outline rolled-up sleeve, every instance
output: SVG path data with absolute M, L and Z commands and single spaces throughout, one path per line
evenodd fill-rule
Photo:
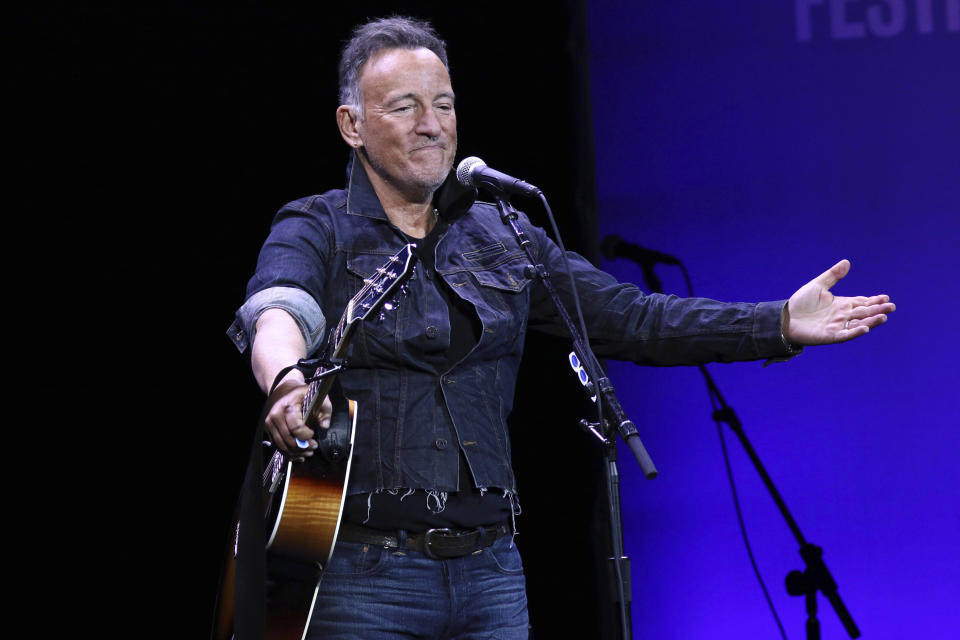
M 227 335 L 240 352 L 244 352 L 253 342 L 255 338 L 257 321 L 265 310 L 275 308 L 283 309 L 291 315 L 299 327 L 307 346 L 307 353 L 311 354 L 320 346 L 324 333 L 326 322 L 320 307 L 311 295 L 299 288 L 278 286 L 265 289 L 254 294 L 237 310 L 234 321 L 228 330 Z
M 329 213 L 322 197 L 312 196 L 286 204 L 276 215 L 271 226 L 271 230 L 259 254 L 256 271 L 248 283 L 246 301 L 237 311 L 233 322 L 227 331 L 227 336 L 242 353 L 254 342 L 257 321 L 264 311 L 274 308 L 283 309 L 293 317 L 302 332 L 307 348 L 307 354 L 312 355 L 320 345 L 323 338 L 326 323 L 320 304 L 323 299 L 327 258 L 332 248 L 332 234 L 327 217 Z

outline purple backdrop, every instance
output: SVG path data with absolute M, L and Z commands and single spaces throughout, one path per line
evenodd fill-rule
M 885 326 L 853 344 L 809 349 L 790 363 L 763 368 L 759 363 L 710 366 L 717 383 L 735 410 L 808 540 L 825 548 L 825 558 L 865 639 L 939 637 L 960 627 L 960 489 L 960 417 L 953 293 L 960 273 L 956 251 L 960 197 L 960 6 L 958 0 L 806 0 L 738 3 L 692 0 L 684 2 L 589 3 L 589 29 L 601 238 L 608 233 L 681 257 L 691 274 L 696 294 L 725 300 L 781 299 L 844 256 L 853 262 L 851 274 L 834 289 L 842 295 L 889 293 L 900 308 Z M 626 543 L 633 562 L 633 618 L 636 637 L 668 639 L 779 637 L 741 541 L 705 385 L 696 369 L 653 369 L 612 362 L 612 378 L 662 475 L 645 482 L 626 450 L 621 452 Z M 787 595 L 782 582 L 788 571 L 802 567 L 796 544 L 734 436 L 725 431 L 754 552 L 790 638 L 804 638 L 804 601 Z M 827 601 L 819 599 L 824 638 L 846 637 Z M 603 264 L 620 278 L 642 283 L 640 270 L 623 259 Z M 687 293 L 679 269 L 657 268 L 668 293 Z

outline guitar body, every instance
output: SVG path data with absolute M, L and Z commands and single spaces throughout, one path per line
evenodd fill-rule
M 321 572 L 332 555 L 340 522 L 352 457 L 352 450 L 356 424 L 357 404 L 337 393 L 329 393 L 334 409 L 329 430 L 317 429 L 318 449 L 303 462 L 294 462 L 273 447 L 266 447 L 263 494 L 267 543 L 267 600 L 265 634 L 266 640 L 291 640 L 303 637 L 309 624 Z M 236 521 L 223 565 L 220 596 L 215 621 L 214 640 L 229 640 L 233 638 L 234 586 L 239 525 Z
M 268 478 L 264 488 L 264 503 L 266 510 L 267 551 L 291 559 L 319 563 L 321 569 L 326 565 L 332 553 L 346 491 L 346 483 L 349 473 L 356 422 L 356 403 L 336 394 L 330 394 L 334 409 L 329 430 L 317 429 L 318 448 L 313 455 L 298 463 L 293 462 L 280 452 L 274 451 L 267 463 Z

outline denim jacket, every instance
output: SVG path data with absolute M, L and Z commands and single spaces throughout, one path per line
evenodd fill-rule
M 563 335 L 567 332 L 542 284 L 530 279 L 529 260 L 494 205 L 474 201 L 476 194 L 449 178 L 434 200 L 447 229 L 435 249 L 435 272 L 417 268 L 395 310 L 363 323 L 351 343 L 347 369 L 338 376 L 345 395 L 358 402 L 357 433 L 348 494 L 410 488 L 441 492 L 458 491 L 458 457 L 462 450 L 474 485 L 480 489 L 496 488 L 511 496 L 516 492 L 507 425 L 527 328 Z M 311 352 L 321 343 L 325 317 L 335 326 L 347 303 L 371 274 L 408 241 L 389 221 L 360 163 L 349 163 L 347 188 L 301 199 L 285 205 L 276 216 L 247 289 L 248 299 L 228 333 L 242 351 L 251 340 L 257 316 L 269 307 L 283 307 L 297 319 Z M 619 283 L 577 254 L 567 253 L 596 355 L 656 366 L 783 357 L 794 354 L 781 336 L 780 317 L 784 302 L 726 304 L 710 300 L 642 293 L 635 285 Z M 479 341 L 469 354 L 449 369 L 439 365 L 451 340 L 447 308 L 430 279 L 439 277 L 475 308 L 483 327 Z M 553 284 L 572 311 L 573 305 L 561 252 L 544 231 L 520 216 L 537 258 L 553 276 Z

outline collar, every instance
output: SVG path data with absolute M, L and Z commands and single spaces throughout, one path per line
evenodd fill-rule
M 362 165 L 356 158 L 356 150 L 352 150 L 347 165 L 346 210 L 347 214 L 367 217 L 384 220 L 389 220 Z M 455 172 L 452 168 L 445 181 L 434 194 L 433 203 L 441 217 L 450 222 L 464 215 L 475 202 L 477 195 L 476 189 L 465 187 L 456 179 Z

